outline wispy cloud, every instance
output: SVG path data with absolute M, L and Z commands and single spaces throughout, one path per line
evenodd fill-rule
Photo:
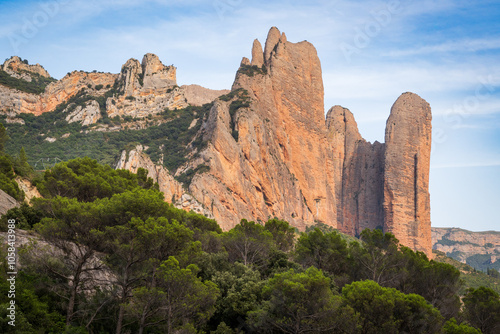
M 481 51 L 488 51 L 500 49 L 500 38 L 482 38 L 480 39 L 468 39 L 456 41 L 448 41 L 443 44 L 423 46 L 414 49 L 400 50 L 392 50 L 383 55 L 385 56 L 396 57 L 405 57 L 419 55 L 426 55 L 440 53 L 447 53 L 464 52 L 475 53 Z

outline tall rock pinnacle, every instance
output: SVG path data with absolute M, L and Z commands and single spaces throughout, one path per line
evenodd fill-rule
M 385 230 L 394 234 L 400 239 L 401 243 L 416 250 L 427 252 L 432 247 L 431 234 L 429 184 L 429 174 L 431 143 L 431 124 L 432 116 L 429 104 L 417 95 L 412 93 L 404 93 L 393 105 L 390 116 L 387 121 L 385 138 L 386 144 L 385 163 L 384 199 Z

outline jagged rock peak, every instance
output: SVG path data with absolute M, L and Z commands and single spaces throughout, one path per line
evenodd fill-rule
M 176 68 L 173 66 L 165 66 L 156 55 L 151 53 L 147 53 L 143 58 L 142 63 L 142 67 L 144 79 L 143 89 L 156 89 L 169 88 L 173 86 L 177 85 L 176 78 Z
M 165 69 L 165 65 L 162 63 L 157 55 L 150 53 L 148 53 L 143 56 L 142 63 L 142 71 L 145 76 L 147 75 L 151 75 L 154 73 L 159 72 Z
M 18 56 L 14 56 L 4 62 L 1 68 L 3 71 L 7 72 L 12 75 L 13 74 L 19 74 L 19 72 L 24 71 L 34 73 L 44 77 L 50 77 L 50 75 L 40 64 L 30 65 L 25 62 Z
M 281 34 L 278 28 L 276 27 L 272 27 L 269 32 L 266 41 L 264 51 L 264 60 L 266 64 L 268 64 L 271 56 L 271 54 L 274 49 L 280 40 Z
M 246 66 L 251 65 L 251 64 L 250 60 L 246 57 L 243 57 L 240 63 L 240 67 L 242 66 Z
M 252 65 L 260 67 L 264 64 L 264 58 L 262 46 L 258 39 L 255 39 L 253 43 L 252 50 L 252 58 L 251 65 Z
M 133 58 L 129 58 L 124 65 L 122 65 L 121 71 L 122 73 L 128 70 L 134 69 L 133 70 L 138 73 L 142 73 L 142 67 L 140 63 L 137 59 Z
M 349 137 L 352 141 L 356 141 L 362 139 L 358 129 L 357 123 L 352 112 L 348 109 L 338 105 L 336 105 L 329 109 L 326 116 L 326 126 L 329 131 L 336 130 L 337 132 Z

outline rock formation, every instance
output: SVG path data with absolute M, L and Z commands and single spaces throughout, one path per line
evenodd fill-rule
M 431 142 L 431 110 L 428 103 L 415 94 L 405 92 L 393 105 L 390 116 L 387 121 L 385 139 L 386 144 L 385 161 L 384 196 L 384 214 L 386 226 L 385 230 L 396 235 L 403 244 L 417 250 L 427 251 L 432 247 L 431 234 L 429 184 L 429 177 Z
M 431 113 L 429 105 L 417 95 L 405 92 L 394 104 L 387 122 L 385 144 L 367 142 L 360 134 L 353 116 L 349 110 L 339 106 L 332 107 L 325 117 L 321 65 L 315 47 L 308 42 L 292 43 L 275 26 L 269 31 L 264 47 L 257 39 L 252 43 L 251 60 L 243 57 L 230 93 L 226 91 L 213 91 L 197 86 L 177 86 L 175 66 L 164 66 L 157 56 L 147 53 L 141 61 L 129 59 L 118 74 L 73 72 L 57 82 L 48 85 L 42 95 L 27 94 L 0 85 L 0 111 L 7 112 L 12 120 L 20 112 L 40 113 L 52 110 L 80 92 L 84 92 L 89 99 L 77 107 L 68 105 L 66 119 L 88 125 L 98 121 L 102 108 L 110 118 L 117 116 L 147 117 L 164 111 L 213 102 L 208 115 L 194 119 L 202 127 L 192 140 L 203 138 L 203 144 L 193 148 L 185 158 L 189 161 L 170 173 L 160 162 L 152 162 L 142 146 L 123 152 L 116 167 L 135 171 L 140 167 L 147 169 L 150 177 L 157 181 L 167 200 L 180 207 L 193 210 L 215 218 L 224 229 L 230 229 L 243 218 L 261 220 L 277 217 L 286 220 L 299 229 L 321 222 L 352 235 L 358 235 L 365 228 L 378 228 L 394 233 L 401 243 L 431 256 L 431 239 L 428 182 L 431 135 Z M 205 172 L 195 174 L 190 183 L 182 185 L 177 181 L 180 175 L 201 166 Z
M 47 86 L 44 93 L 39 95 L 16 90 L 0 85 L 0 111 L 4 112 L 11 111 L 17 114 L 22 113 L 31 113 L 37 116 L 46 112 L 52 111 L 59 105 L 64 103 L 77 94 L 84 91 L 97 96 L 104 94 L 104 91 L 99 92 L 94 89 L 97 86 L 112 87 L 118 75 L 106 73 L 91 73 L 75 71 L 68 74 L 60 80 L 52 83 Z
M 115 167 L 117 169 L 125 169 L 130 171 L 136 173 L 139 168 L 145 168 L 148 172 L 148 177 L 150 177 L 159 184 L 160 191 L 164 194 L 166 200 L 172 203 L 177 207 L 189 211 L 193 211 L 204 215 L 210 218 L 213 218 L 211 212 L 205 208 L 194 198 L 190 195 L 186 193 L 181 183 L 180 183 L 171 175 L 167 169 L 159 164 L 155 164 L 148 155 L 143 152 L 145 148 L 141 145 L 137 145 L 135 149 L 131 149 L 128 153 L 125 149 L 122 153 L 120 158 Z
M 143 57 L 142 64 L 136 59 L 130 59 L 123 65 L 117 81 L 118 93 L 106 101 L 106 110 L 109 117 L 122 116 L 145 117 L 151 114 L 156 114 L 167 109 L 176 109 L 188 106 L 187 101 L 183 94 L 182 90 L 177 86 L 176 79 L 176 68 L 173 66 L 167 66 L 163 65 L 157 56 L 149 53 Z
M 212 102 L 216 98 L 228 92 L 207 89 L 200 86 L 193 85 L 178 87 L 176 80 L 176 68 L 172 66 L 165 66 L 156 55 L 149 53 L 143 57 L 142 63 L 135 59 L 130 59 L 123 65 L 120 73 L 116 74 L 93 72 L 73 71 L 61 79 L 48 85 L 42 94 L 29 93 L 8 87 L 0 84 L 0 112 L 8 115 L 11 122 L 21 122 L 14 117 L 19 113 L 30 113 L 37 115 L 55 110 L 57 106 L 67 102 L 78 94 L 87 96 L 86 106 L 78 106 L 66 119 L 70 122 L 77 121 L 85 125 L 93 124 L 103 117 L 100 110 L 104 109 L 109 117 L 122 116 L 130 116 L 136 118 L 142 118 L 152 114 L 156 114 L 165 110 L 183 108 L 189 105 L 199 105 Z M 3 63 L 1 69 L 13 77 L 30 82 L 32 73 L 46 77 L 51 77 L 40 65 L 26 65 L 19 57 L 15 56 Z M 113 93 L 104 100 L 102 107 L 96 100 L 108 93 Z
M 251 217 L 264 220 L 275 215 L 300 228 L 321 221 L 351 235 L 358 235 L 365 228 L 378 228 L 394 233 L 401 243 L 431 256 L 428 180 L 430 149 L 431 117 L 429 104 L 415 94 L 405 93 L 395 102 L 387 123 L 386 143 L 369 143 L 361 137 L 352 113 L 339 105 L 330 109 L 325 119 L 323 115 L 323 88 L 320 63 L 314 48 L 309 42 L 290 43 L 277 28 L 272 28 L 268 35 L 264 50 L 257 39 L 253 43 L 251 60 L 243 58 L 231 91 L 237 96 L 230 101 L 217 100 L 204 127 L 210 144 L 193 166 L 204 163 L 210 166 L 210 172 L 195 176 L 188 190 L 206 207 L 211 208 L 216 219 L 228 230 L 242 218 Z
M 479 270 L 485 270 L 488 268 L 500 269 L 500 232 L 493 231 L 477 232 L 473 232 L 458 228 L 440 228 L 432 227 L 432 239 L 433 249 L 441 251 L 445 253 L 449 256 L 461 262 L 469 264 L 475 267 Z
M 9 210 L 16 207 L 19 207 L 19 203 L 12 197 L 0 189 L 0 216 L 3 215 Z
M 39 64 L 34 65 L 30 65 L 22 61 L 18 56 L 14 56 L 9 59 L 5 61 L 1 68 L 2 70 L 6 72 L 10 75 L 16 78 L 25 80 L 31 83 L 33 74 L 48 78 L 50 78 L 50 74 Z
M 68 123 L 79 122 L 83 125 L 87 125 L 96 123 L 102 117 L 100 112 L 100 108 L 98 102 L 94 100 L 89 100 L 91 101 L 86 102 L 84 107 L 80 106 L 77 106 L 76 109 L 66 116 L 66 120 Z
M 205 127 L 210 144 L 194 164 L 205 163 L 210 167 L 210 172 L 195 176 L 189 188 L 190 192 L 208 208 L 212 208 L 215 217 L 227 230 L 245 216 L 265 220 L 275 216 L 289 221 L 295 226 L 304 227 L 318 221 L 334 224 L 336 220 L 336 211 L 328 159 L 328 145 L 324 123 L 323 88 L 320 64 L 315 48 L 309 42 L 291 43 L 274 27 L 269 33 L 264 54 L 260 42 L 254 41 L 252 62 L 244 57 L 232 90 L 241 93 L 229 101 L 216 100 Z

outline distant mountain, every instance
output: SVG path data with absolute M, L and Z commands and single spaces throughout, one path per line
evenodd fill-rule
M 463 263 L 470 265 L 478 270 L 485 271 L 489 268 L 493 269 L 500 270 L 500 232 L 495 231 L 477 232 L 473 232 L 458 228 L 442 228 L 432 227 L 432 237 L 433 249 L 446 253 L 446 255 Z

